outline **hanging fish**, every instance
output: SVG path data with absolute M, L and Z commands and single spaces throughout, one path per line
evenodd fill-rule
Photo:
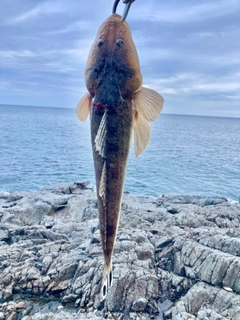
M 126 169 L 132 133 L 134 133 L 134 146 L 136 158 L 142 153 L 150 141 L 151 129 L 149 123 L 157 119 L 163 107 L 163 97 L 153 90 L 142 87 L 142 77 L 137 52 L 133 42 L 129 26 L 126 21 L 121 22 L 121 16 L 113 14 L 102 24 L 90 51 L 84 76 L 88 91 L 79 102 L 76 111 L 80 121 L 84 122 L 90 113 L 92 147 L 95 171 L 101 241 L 104 255 L 104 265 L 102 285 L 102 300 L 106 297 L 109 288 L 112 284 L 112 258 L 118 227 Z

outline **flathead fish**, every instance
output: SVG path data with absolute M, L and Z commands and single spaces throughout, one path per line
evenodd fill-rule
M 142 78 L 137 51 L 133 42 L 129 26 L 126 21 L 121 22 L 121 16 L 113 14 L 100 27 L 90 51 L 84 76 L 88 91 L 79 102 L 76 111 L 81 122 L 85 121 L 90 114 L 92 148 L 94 161 L 99 218 L 99 223 L 102 247 L 104 255 L 104 264 L 101 296 L 103 300 L 106 296 L 109 288 L 112 284 L 112 258 L 118 227 L 126 169 L 132 133 L 134 133 L 134 146 L 136 158 L 140 155 L 149 143 L 151 133 L 150 122 L 156 120 L 162 110 L 164 99 L 154 90 L 142 87 Z

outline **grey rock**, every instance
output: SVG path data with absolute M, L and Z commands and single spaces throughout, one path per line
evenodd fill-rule
M 7 200 L 7 202 L 10 202 L 17 201 L 23 198 L 24 197 L 28 196 L 28 194 L 30 193 L 21 191 L 17 191 L 13 193 L 8 195 Z
M 9 197 L 10 193 L 8 192 L 4 192 L 0 191 L 0 199 L 7 199 Z
M 135 312 L 144 312 L 145 309 L 147 305 L 148 301 L 144 298 L 140 298 L 138 299 L 133 301 L 132 308 Z
M 7 241 L 7 240 L 9 237 L 8 229 L 6 229 L 0 228 L 0 241 Z
M 101 302 L 99 296 L 101 281 L 103 261 L 99 229 L 96 197 L 92 185 L 87 182 L 74 182 L 46 187 L 37 192 L 30 193 L 22 192 L 0 195 L 3 201 L 0 205 L 0 319 L 36 320 L 41 319 L 147 319 L 240 319 L 240 204 L 229 202 L 223 197 L 210 197 L 175 195 L 162 195 L 157 198 L 124 194 L 120 221 L 113 260 L 113 285 L 105 301 Z

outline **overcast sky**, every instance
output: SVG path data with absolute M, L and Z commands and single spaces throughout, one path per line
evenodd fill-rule
M 138 51 L 144 84 L 162 94 L 165 100 L 164 113 L 224 116 L 240 117 L 240 0 L 205 0 L 201 1 L 183 0 L 136 0 L 132 6 L 127 19 L 132 31 L 132 35 Z M 49 1 L 27 0 L 0 0 L 0 104 L 9 104 L 74 108 L 86 90 L 83 75 L 89 50 L 100 24 L 110 15 L 114 0 L 55 0 Z M 124 11 L 122 2 L 117 10 L 120 14 Z

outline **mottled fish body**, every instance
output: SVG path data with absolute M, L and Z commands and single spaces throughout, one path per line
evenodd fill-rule
M 85 121 L 90 112 L 91 118 L 91 134 L 98 202 L 99 222 L 102 246 L 104 255 L 104 266 L 102 288 L 102 299 L 106 296 L 108 289 L 112 284 L 112 258 L 117 232 L 121 208 L 123 189 L 132 133 L 134 130 L 134 144 L 136 156 L 140 155 L 150 141 L 151 130 L 149 122 L 156 120 L 160 113 L 163 106 L 163 98 L 155 91 L 142 87 L 142 79 L 137 52 L 131 36 L 130 29 L 126 21 L 122 22 L 120 15 L 114 14 L 105 21 L 100 28 L 90 51 L 85 72 L 85 80 L 88 92 L 80 101 L 77 107 L 77 115 L 81 121 Z

